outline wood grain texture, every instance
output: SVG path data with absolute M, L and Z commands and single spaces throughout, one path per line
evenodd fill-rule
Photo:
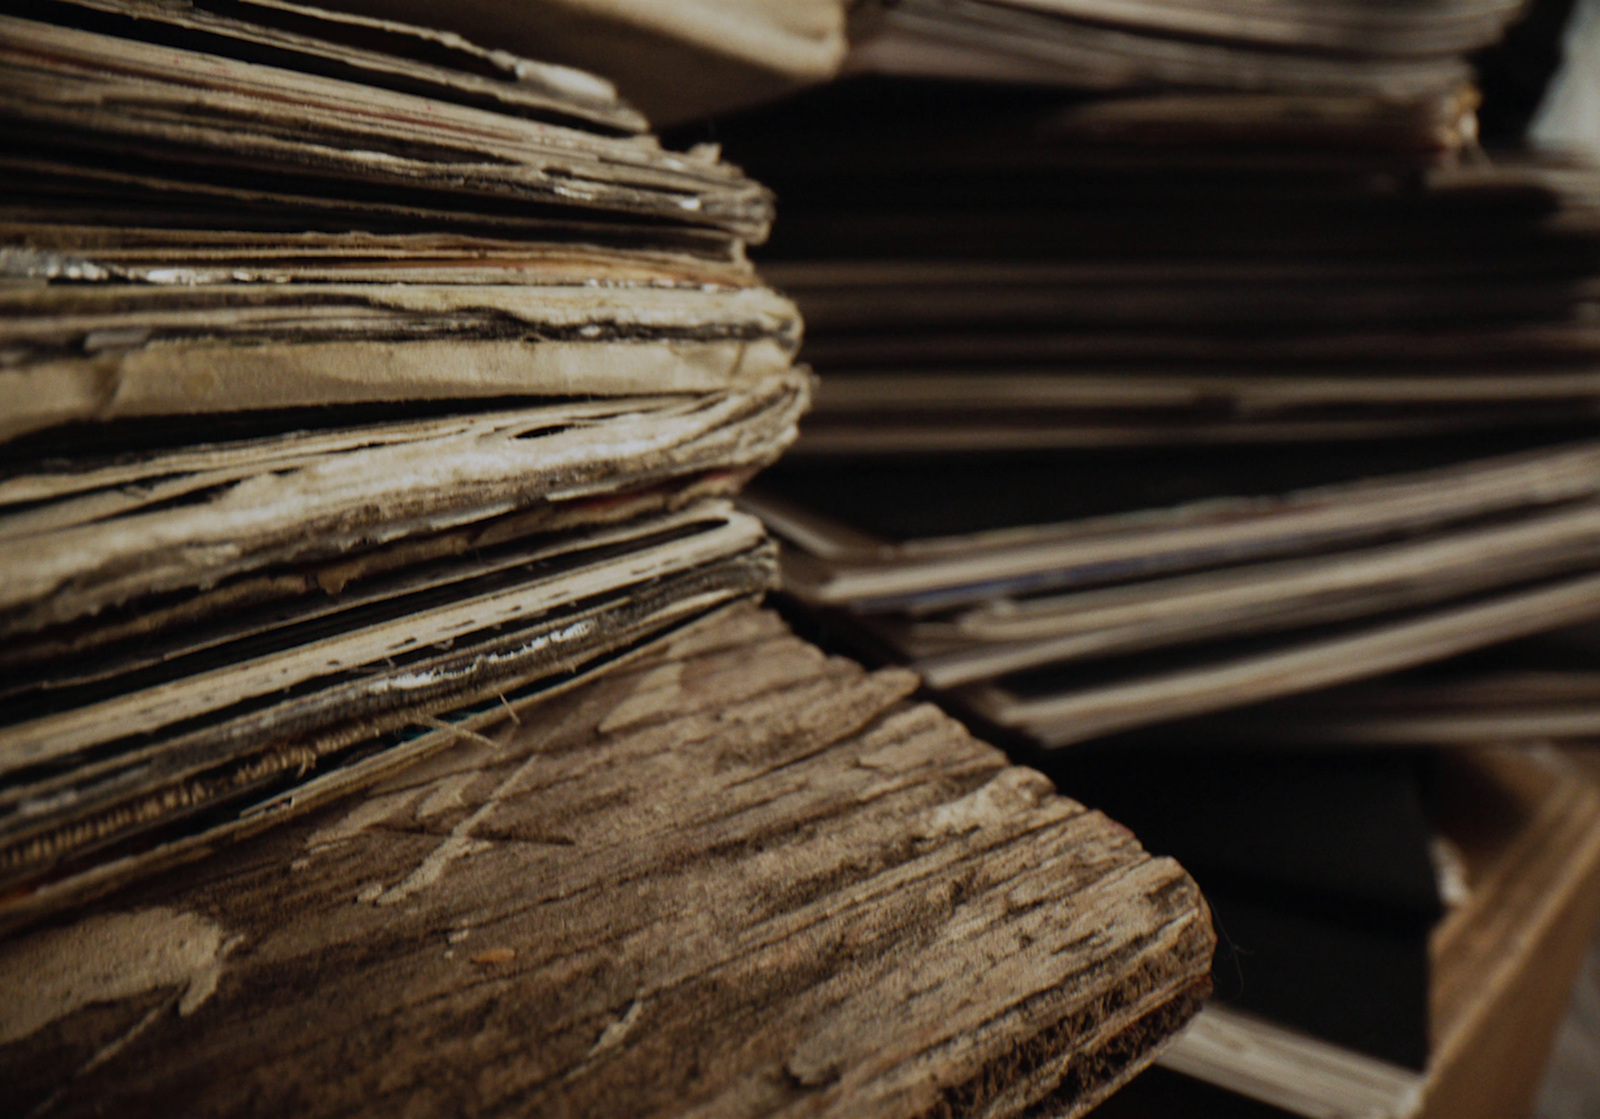
M 19 1114 L 570 1115 L 1079 1115 L 1144 1065 L 1206 995 L 1213 934 L 1195 884 L 1170 860 L 1150 858 L 1125 829 L 1067 799 L 929 706 L 907 703 L 914 678 L 822 656 L 766 613 L 738 606 L 613 674 L 389 779 L 388 783 L 116 898 L 73 921 L 0 944 L 0 1111 Z
M 1442 825 L 1464 855 L 1473 894 L 1437 927 L 1431 940 L 1433 1049 L 1420 1119 L 1491 1119 L 1532 1113 L 1554 1038 L 1600 914 L 1600 764 L 1588 750 L 1482 748 L 1448 757 L 1440 769 L 1441 800 L 1450 810 Z

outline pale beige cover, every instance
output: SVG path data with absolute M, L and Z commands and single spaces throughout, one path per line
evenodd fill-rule
M 422 0 L 332 0 L 331 6 L 425 25 L 444 25 L 474 41 L 508 49 L 527 56 L 591 70 L 615 81 L 624 96 L 658 125 L 668 125 L 766 100 L 805 85 L 825 81 L 836 75 L 846 56 L 846 12 L 850 0 L 547 0 L 506 4 L 490 0 L 461 0 L 445 7 Z

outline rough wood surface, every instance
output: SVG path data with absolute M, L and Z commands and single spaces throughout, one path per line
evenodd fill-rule
M 1557 1029 L 1600 913 L 1600 765 L 1585 751 L 1479 749 L 1452 756 L 1441 770 L 1441 799 L 1449 811 L 1441 823 L 1462 854 L 1473 892 L 1434 932 L 1431 946 L 1433 1051 L 1420 1119 L 1484 1119 L 1531 1114 Z
M 0 944 L 0 1111 L 10 1114 L 813 1115 L 1079 1114 L 1143 1065 L 1205 995 L 1213 937 L 1205 907 L 1191 880 L 1170 860 L 1149 858 L 1126 830 L 1064 798 L 931 707 L 904 702 L 915 681 L 902 671 L 871 673 L 798 642 L 771 615 L 743 606 L 682 636 L 666 649 L 346 801 L 114 899 L 73 921 Z

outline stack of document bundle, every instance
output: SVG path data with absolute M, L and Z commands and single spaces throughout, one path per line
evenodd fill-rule
M 1463 55 L 1496 40 L 1527 0 L 1431 0 L 1395 5 L 1373 0 L 1032 0 L 876 0 L 860 6 L 852 69 L 915 76 L 938 76 L 1113 90 L 1153 86 L 1297 93 L 1405 96 L 1430 92 L 1470 77 Z
M 760 524 L 727 500 L 793 438 L 809 380 L 791 366 L 800 326 L 792 304 L 762 287 L 743 255 L 770 223 L 771 195 L 709 150 L 668 152 L 602 79 L 476 47 L 454 36 L 272 0 L 186 5 L 147 0 L 41 0 L 0 16 L 0 786 L 0 909 L 29 914 L 87 896 L 376 777 L 634 652 L 657 636 L 770 584 L 775 566 Z
M 1431 82 L 1412 90 L 1342 86 L 1088 94 L 1029 88 L 859 78 L 721 130 L 729 151 L 778 189 L 785 209 L 762 271 L 801 305 L 820 388 L 797 447 L 749 499 L 786 544 L 786 585 L 860 648 L 910 665 L 973 717 L 1051 747 L 1387 673 L 1600 614 L 1600 333 L 1594 322 L 1600 270 L 1600 175 L 1544 157 L 1491 160 L 1473 145 L 1473 91 L 1443 62 Z
M 1274 740 L 1285 724 L 1297 727 L 1297 736 L 1310 744 L 1351 749 L 1399 747 L 1452 747 L 1482 743 L 1543 746 L 1562 743 L 1587 746 L 1600 737 L 1600 675 L 1594 668 L 1600 631 L 1592 624 L 1545 632 L 1399 673 L 1185 722 L 1180 731 L 1189 741 L 1248 743 Z
M 1252 467 L 1250 475 L 1211 472 L 1193 454 L 1164 454 L 1139 462 L 1082 456 L 1078 481 L 1066 461 L 887 465 L 844 492 L 845 468 L 829 465 L 784 471 L 753 504 L 791 545 L 785 567 L 790 589 L 864 644 L 904 659 L 960 706 L 1051 747 L 1397 671 L 1600 614 L 1599 447 L 1581 441 L 1368 478 L 1355 473 L 1373 467 L 1365 446 L 1335 447 L 1323 459 L 1303 445 L 1271 455 L 1208 453 L 1208 459 Z M 874 500 L 914 502 L 912 472 L 933 488 L 962 498 L 976 532 L 868 535 L 815 510 L 826 500 L 845 517 Z M 1163 508 L 1126 507 L 1063 521 L 999 528 L 990 519 L 1022 506 L 1059 508 L 1075 497 L 1114 500 L 1148 466 L 1171 470 L 1180 485 L 1223 479 L 1218 495 Z M 1267 488 L 1331 463 L 1355 474 L 1337 482 L 1279 491 Z M 1468 455 L 1488 439 L 1445 446 Z

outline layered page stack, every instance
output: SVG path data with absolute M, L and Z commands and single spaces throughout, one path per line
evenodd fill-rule
M 786 207 L 763 273 L 799 303 L 808 323 L 807 357 L 821 374 L 816 406 L 794 451 L 749 500 L 786 543 L 786 584 L 861 648 L 910 665 L 970 715 L 1051 747 L 1392 672 L 1599 614 L 1600 336 L 1590 319 L 1600 271 L 1600 176 L 1546 157 L 1488 158 L 1473 145 L 1472 91 L 1442 70 L 1427 91 L 1134 92 L 1102 97 L 1037 89 L 862 78 L 722 130 L 730 151 L 779 189 Z
M 378 776 L 621 658 L 662 633 L 771 584 L 774 560 L 760 524 L 726 499 L 792 439 L 809 383 L 791 364 L 800 329 L 793 305 L 762 287 L 743 256 L 771 221 L 771 195 L 709 151 L 667 152 L 603 80 L 470 45 L 454 36 L 266 0 L 195 7 L 142 0 L 68 0 L 13 6 L 0 20 L 0 461 L 0 921 L 8 925 L 100 891 Z
M 1216 0 L 879 0 L 862 6 L 848 69 L 922 77 L 935 76 L 1108 90 L 1148 87 L 1245 90 L 1281 96 L 1382 96 L 1394 100 L 1433 93 L 1471 77 L 1462 55 L 1497 39 L 1526 0 L 1430 0 L 1398 6 L 1362 0 L 1221 3 Z
M 1149 1064 L 1207 996 L 1213 937 L 1207 907 L 1187 873 L 909 695 L 917 677 L 826 657 L 747 601 L 776 582 L 775 545 L 731 497 L 795 438 L 811 375 L 793 366 L 801 325 L 793 304 L 762 286 L 744 255 L 772 221 L 772 196 L 709 148 L 666 150 L 604 81 L 422 29 L 274 1 L 43 0 L 0 15 L 0 988 L 0 1112 L 66 1114 L 488 1112 L 911 1115 L 950 1112 L 1083 1114 Z
M 1451 747 L 1483 742 L 1537 746 L 1552 743 L 1587 745 L 1600 736 L 1600 678 L 1594 670 L 1598 633 L 1592 624 L 1554 630 L 1407 671 L 1184 723 L 1181 732 L 1193 741 L 1257 742 L 1277 736 L 1274 728 L 1292 721 L 1307 742 L 1336 748 Z

